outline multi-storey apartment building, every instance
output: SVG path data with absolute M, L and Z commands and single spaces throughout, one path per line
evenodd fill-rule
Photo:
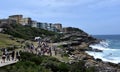
M 12 15 L 8 17 L 10 18 L 9 19 L 15 20 L 17 24 L 20 24 L 20 22 L 23 17 L 23 15 Z
M 20 24 L 24 25 L 28 25 L 31 26 L 32 22 L 31 18 L 23 18 L 20 20 Z
M 42 29 L 48 30 L 48 23 L 42 23 L 41 26 Z
M 62 32 L 62 24 L 58 23 L 57 23 L 53 25 L 55 26 L 54 27 L 61 32 Z
M 7 18 L 9 19 L 0 19 L 0 26 L 2 26 L 4 24 L 16 24 L 27 25 L 33 27 L 44 29 L 46 30 L 58 32 L 58 31 L 61 32 L 62 32 L 62 24 L 58 23 L 54 24 L 50 23 L 43 23 L 35 21 L 28 17 L 29 18 L 23 18 L 23 15 L 12 15 Z
M 38 22 L 34 20 L 32 20 L 32 22 L 31 27 L 35 27 L 38 28 L 37 24 Z
M 9 24 L 16 23 L 16 21 L 11 19 L 0 19 L 0 24 Z

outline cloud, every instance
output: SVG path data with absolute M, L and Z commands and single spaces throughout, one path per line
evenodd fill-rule
M 120 0 L 2 0 L 1 3 L 1 5 L 8 9 L 8 8 L 12 7 L 13 8 L 48 8 L 52 9 L 53 8 L 59 8 L 57 9 L 61 8 L 64 8 L 76 6 L 82 7 L 85 6 L 98 7 L 111 6 L 120 4 Z M 0 8 L 2 8 L 1 6 Z
M 120 0 L 101 0 L 99 1 L 95 1 L 97 2 L 87 5 L 91 8 L 102 8 L 111 7 L 115 6 L 120 5 Z
M 79 18 L 81 15 L 82 17 L 86 14 L 88 13 L 84 11 L 87 11 L 87 9 L 92 8 L 92 9 L 101 8 L 108 6 L 111 6 L 118 5 L 120 2 L 119 0 L 18 0 L 20 1 L 16 0 L 4 0 L 4 3 L 2 3 L 4 7 L 5 1 L 7 1 L 7 3 L 5 7 L 5 8 L 0 7 L 2 11 L 0 13 L 4 15 L 19 14 L 25 14 L 23 15 L 32 17 L 36 18 L 35 17 L 37 18 L 39 15 L 39 18 L 64 18 L 62 17 L 67 18 Z
M 113 5 L 120 4 L 120 0 L 27 0 L 23 2 L 28 4 L 27 5 L 36 6 L 40 7 L 38 6 L 44 7 L 48 7 L 46 6 L 51 7 L 60 7 L 73 6 L 80 5 L 78 6 L 86 5 L 90 5 L 101 6 L 105 7 L 103 6 L 108 6 Z
M 40 21 L 43 22 L 59 22 L 66 26 L 73 26 L 80 27 L 87 30 L 87 31 L 92 32 L 99 33 L 97 30 L 100 30 L 101 32 L 102 27 L 107 24 L 108 25 L 112 24 L 111 25 L 119 27 L 118 25 L 113 25 L 119 23 L 120 11 L 120 0 L 1 0 L 0 3 L 1 3 L 0 8 L 0 18 L 6 18 L 10 15 L 15 14 L 23 14 L 25 18 L 26 17 L 30 17 L 34 20 Z M 96 30 L 96 28 L 98 28 L 98 29 Z M 103 32 L 104 34 L 104 29 Z M 96 27 L 97 25 L 98 27 Z M 110 30 L 109 28 L 108 30 Z
M 27 0 L 23 1 L 23 3 L 29 5 L 39 7 L 37 6 L 44 7 L 48 6 L 51 7 L 61 7 L 70 6 L 81 5 L 85 4 L 96 1 L 94 0 Z M 21 2 L 22 2 L 22 1 L 21 0 Z

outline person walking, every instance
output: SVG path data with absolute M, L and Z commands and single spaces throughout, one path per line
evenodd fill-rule
M 50 56 L 52 56 L 52 51 L 50 46 L 49 49 Z
M 30 48 L 31 51 L 29 52 L 34 53 L 34 48 L 35 50 L 33 43 L 32 42 L 30 47 L 31 49 Z
M 12 56 L 12 60 L 14 60 L 15 55 L 15 51 L 12 51 L 11 58 Z
M 16 60 L 17 58 L 20 62 L 20 55 L 19 51 L 17 52 L 16 53 Z
M 5 62 L 6 56 L 4 51 L 3 53 L 2 56 L 2 60 L 4 64 Z M 2 62 L 1 61 L 1 63 L 2 63 Z
M 8 51 L 6 54 L 6 60 L 9 61 L 10 61 L 10 53 Z

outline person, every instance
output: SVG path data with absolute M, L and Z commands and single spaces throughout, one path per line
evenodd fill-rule
M 57 49 L 54 49 L 55 55 L 57 55 Z
M 33 53 L 34 53 L 33 49 L 34 51 L 34 46 L 32 42 L 31 44 L 31 45 L 30 49 L 31 47 L 30 52 Z
M 14 60 L 15 55 L 15 51 L 12 51 L 11 58 L 12 56 L 12 60 Z
M 44 55 L 44 50 L 45 49 L 41 48 L 41 55 Z
M 3 53 L 2 56 L 2 60 L 4 64 L 5 62 L 6 56 L 4 51 Z M 1 63 L 2 63 L 2 62 L 1 61 Z
M 7 51 L 6 56 L 7 61 L 10 61 L 10 53 L 8 52 Z
M 37 52 L 38 50 L 38 55 L 42 56 L 41 55 L 41 49 L 39 47 L 38 49 Z
M 20 55 L 19 51 L 17 52 L 16 53 L 16 60 L 17 58 L 20 62 Z
M 51 46 L 49 49 L 50 56 L 52 56 Z
M 40 46 L 41 42 L 40 37 L 38 40 L 38 46 Z

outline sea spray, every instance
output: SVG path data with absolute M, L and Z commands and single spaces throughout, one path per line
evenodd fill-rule
M 106 40 L 101 41 L 99 44 L 90 45 L 90 47 L 94 48 L 92 49 L 98 49 L 103 51 L 101 52 L 87 51 L 85 52 L 92 56 L 96 59 L 98 58 L 103 60 L 105 62 L 109 62 L 116 63 L 116 64 L 120 63 L 120 39 L 115 39 L 111 37 L 113 39 L 105 38 Z M 117 38 L 118 38 L 118 37 L 117 36 Z

